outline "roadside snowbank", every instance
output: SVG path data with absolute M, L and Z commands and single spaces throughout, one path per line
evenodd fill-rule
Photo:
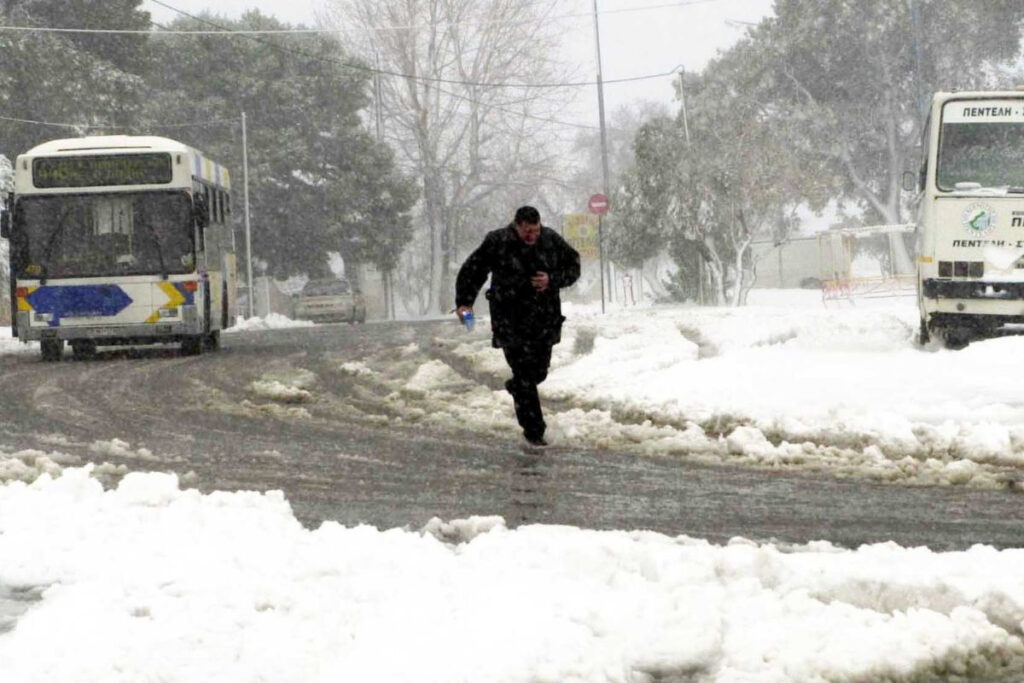
M 313 531 L 302 528 L 279 492 L 200 493 L 181 489 L 173 474 L 127 474 L 116 489 L 105 491 L 85 467 L 0 487 L 0 603 L 20 604 L 19 614 L 0 619 L 0 666 L 5 683 L 142 680 L 307 683 L 332 680 L 389 681 L 730 681 L 986 679 L 1024 673 L 1024 604 L 1023 551 L 975 547 L 965 552 L 941 553 L 882 544 L 846 551 L 821 542 L 799 547 L 760 546 L 738 539 L 726 546 L 638 531 L 599 532 L 550 525 L 507 529 L 499 517 L 430 523 L 423 531 L 346 528 L 330 522 Z
M 540 390 L 547 403 L 551 436 L 556 441 L 765 466 L 802 467 L 908 483 L 968 484 L 993 487 L 1009 485 L 1024 468 L 1024 375 L 1019 360 L 1024 354 L 1024 336 L 987 340 L 958 351 L 916 346 L 917 312 L 912 299 L 877 302 L 871 307 L 825 308 L 815 292 L 777 292 L 771 305 L 754 305 L 738 309 L 681 307 L 615 310 L 603 315 L 590 308 L 569 307 L 562 343 L 556 347 L 551 374 Z M 486 324 L 471 335 L 447 342 L 451 355 L 483 375 L 503 376 L 500 352 L 490 348 Z M 494 392 L 493 403 L 480 413 L 480 426 L 493 424 L 493 414 L 509 403 L 503 392 Z M 459 419 L 472 421 L 473 413 L 463 409 Z

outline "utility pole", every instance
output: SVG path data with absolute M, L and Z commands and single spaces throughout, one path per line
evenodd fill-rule
M 685 71 L 681 71 L 679 75 L 679 92 L 685 139 L 688 150 L 690 146 L 690 136 L 688 126 L 687 113 L 685 101 Z M 697 256 L 697 283 L 698 287 L 697 298 L 699 305 L 704 305 L 705 301 L 704 292 L 704 257 L 702 252 L 698 249 Z
M 382 102 L 383 98 L 379 54 L 374 48 L 374 57 L 375 71 L 373 77 L 374 117 L 376 138 L 379 143 L 383 143 L 384 123 Z M 383 283 L 385 311 L 384 318 L 391 320 L 396 318 L 392 274 L 392 270 L 387 268 L 381 275 Z
M 604 103 L 603 92 L 602 64 L 597 0 L 593 0 L 593 9 L 597 57 L 597 85 L 599 113 L 603 183 L 602 192 L 607 198 L 609 195 L 609 177 Z M 598 214 L 598 235 L 599 263 L 601 278 L 602 313 L 605 313 L 605 261 L 603 245 L 603 215 Z
M 250 218 L 249 185 L 247 148 L 247 124 L 246 114 L 243 110 L 241 118 L 242 126 L 243 161 L 244 196 L 244 219 L 246 239 L 246 259 L 248 294 L 248 308 L 249 318 L 254 317 L 255 292 L 253 286 Z
M 914 71 L 915 93 L 918 99 L 918 105 L 919 111 L 924 111 L 927 99 L 924 94 L 921 74 L 922 64 L 921 44 L 922 40 L 921 33 L 921 19 L 920 10 L 917 0 L 909 0 L 909 11 L 911 27 L 911 39 L 913 47 L 914 59 Z

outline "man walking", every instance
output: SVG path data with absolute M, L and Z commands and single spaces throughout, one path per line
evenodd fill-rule
M 573 284 L 580 275 L 580 256 L 556 231 L 541 225 L 540 213 L 533 207 L 525 206 L 518 209 L 511 224 L 487 234 L 483 242 L 469 257 L 459 271 L 456 283 L 456 305 L 459 318 L 470 312 L 480 290 L 490 273 L 492 282 L 486 294 L 490 305 L 493 345 L 502 349 L 513 376 L 504 384 L 513 398 L 517 419 L 528 443 L 538 446 L 547 445 L 544 436 L 546 426 L 541 409 L 537 387 L 546 378 L 550 364 L 552 347 L 560 341 L 563 320 L 559 290 Z

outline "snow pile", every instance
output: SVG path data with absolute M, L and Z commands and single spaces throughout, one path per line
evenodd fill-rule
M 133 450 L 130 443 L 120 439 L 115 438 L 111 440 L 95 441 L 89 446 L 89 450 L 100 455 L 105 455 L 120 458 L 135 458 L 147 460 L 158 460 L 148 448 L 141 448 Z
M 298 386 L 283 383 L 274 379 L 261 379 L 250 383 L 249 390 L 257 396 L 286 403 L 302 403 L 310 401 L 312 397 L 311 392 Z
M 33 449 L 26 449 L 11 454 L 0 451 L 0 483 L 18 480 L 29 483 L 35 480 L 42 474 L 59 475 L 63 470 L 63 465 L 70 464 L 79 464 L 79 459 L 70 455 L 59 453 L 47 453 Z
M 982 678 L 1024 673 L 1024 580 L 1019 570 L 1024 551 L 975 547 L 965 552 L 939 553 L 884 544 L 847 551 L 822 543 L 788 548 L 736 540 L 725 546 L 645 532 L 601 532 L 550 526 L 507 528 L 498 517 L 431 523 L 422 532 L 325 525 L 310 532 L 297 523 L 281 493 L 201 493 L 180 489 L 174 475 L 128 474 L 115 490 L 104 491 L 86 467 L 0 488 L 0 592 L 39 596 L 0 637 L 0 667 L 5 682 L 154 680 L 307 683 L 319 681 L 639 681 L 643 680 L 754 681 Z
M 312 321 L 293 320 L 284 315 L 276 313 L 271 313 L 264 317 L 256 317 L 248 318 L 238 317 L 234 326 L 225 330 L 225 333 L 241 332 L 253 330 L 280 329 L 299 327 L 310 327 L 315 325 Z
M 38 342 L 34 342 L 24 343 L 12 336 L 12 331 L 10 325 L 2 325 L 0 328 L 0 354 L 39 354 L 39 346 Z

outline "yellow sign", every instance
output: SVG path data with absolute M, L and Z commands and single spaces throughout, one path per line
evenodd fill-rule
M 575 248 L 583 259 L 595 259 L 599 257 L 598 242 L 598 216 L 590 213 L 579 213 L 566 215 L 563 231 L 563 236 L 569 244 Z

